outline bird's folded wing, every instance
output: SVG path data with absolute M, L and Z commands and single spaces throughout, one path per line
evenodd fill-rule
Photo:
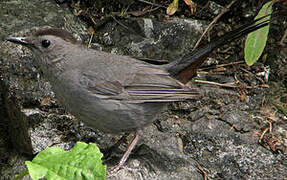
M 113 81 L 109 80 L 100 80 L 88 73 L 84 73 L 85 83 L 86 89 L 93 93 L 96 96 L 102 99 L 110 100 L 114 100 L 125 101 L 132 103 L 159 102 L 168 102 L 181 101 L 189 99 L 195 99 L 200 95 L 196 89 L 188 87 L 176 80 L 172 78 L 165 73 L 158 73 L 160 74 L 152 73 L 143 73 L 139 72 L 132 74 L 122 81 L 117 80 Z
M 136 103 L 151 102 L 168 102 L 181 101 L 189 99 L 193 99 L 198 98 L 199 94 L 196 89 L 188 88 L 168 87 L 165 85 L 161 86 L 159 85 L 155 86 L 150 84 L 146 84 L 143 86 L 134 86 L 126 87 L 125 89 L 128 93 L 128 94 L 132 99 L 132 101 Z

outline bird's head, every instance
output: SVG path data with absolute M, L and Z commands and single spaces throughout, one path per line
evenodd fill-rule
M 44 28 L 32 32 L 24 37 L 11 37 L 7 38 L 7 41 L 22 45 L 29 48 L 35 56 L 36 65 L 42 67 L 40 68 L 44 71 L 51 67 L 52 68 L 61 65 L 61 63 L 68 61 L 71 58 L 66 58 L 68 54 L 73 52 L 73 47 L 78 47 L 78 42 L 71 33 L 65 30 L 52 28 Z

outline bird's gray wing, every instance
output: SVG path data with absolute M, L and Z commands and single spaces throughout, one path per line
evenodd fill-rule
M 86 71 L 81 74 L 81 79 L 80 83 L 85 86 L 88 91 L 102 99 L 113 100 L 127 101 L 131 103 L 159 102 L 165 102 L 182 101 L 188 99 L 193 99 L 198 98 L 199 94 L 196 89 L 188 87 L 176 80 L 169 76 L 170 75 L 166 72 L 153 66 L 142 65 L 137 67 L 137 70 L 132 71 L 122 72 L 118 74 L 109 74 L 108 77 L 103 78 L 98 74 L 93 71 Z

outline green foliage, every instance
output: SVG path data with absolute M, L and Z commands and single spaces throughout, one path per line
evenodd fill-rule
M 287 110 L 283 107 L 277 104 L 274 104 L 275 108 L 280 111 L 286 116 L 287 116 Z
M 178 7 L 178 0 L 173 0 L 173 1 L 168 7 L 166 11 L 166 12 L 168 15 L 172 15 L 177 11 Z
M 269 25 L 250 33 L 249 33 L 245 43 L 245 47 L 244 51 L 245 55 L 245 61 L 248 66 L 250 66 L 254 64 L 259 58 L 263 52 L 264 49 L 266 44 L 269 30 Z M 268 2 L 261 8 L 261 9 L 255 19 L 262 17 L 265 15 L 273 13 L 272 12 L 272 1 Z M 268 17 L 270 20 L 270 16 L 266 17 L 267 18 L 262 19 L 262 21 L 266 20 Z
M 166 14 L 171 15 L 172 15 L 177 11 L 178 7 L 178 1 L 180 0 L 173 0 L 173 1 L 168 7 L 166 11 Z M 196 3 L 195 3 L 191 0 L 184 0 L 185 4 L 189 6 L 190 8 L 190 10 L 192 14 L 195 13 L 196 9 L 196 5 L 197 7 Z
M 42 178 L 46 178 L 48 180 L 79 180 L 83 179 L 94 180 L 104 180 L 106 176 L 106 166 L 102 164 L 101 159 L 103 155 L 100 151 L 98 147 L 91 143 L 87 144 L 82 142 L 77 142 L 75 146 L 69 151 L 65 151 L 57 147 L 49 147 L 44 150 L 37 155 L 32 161 L 26 161 L 25 163 L 27 166 L 30 175 L 33 180 L 37 180 Z

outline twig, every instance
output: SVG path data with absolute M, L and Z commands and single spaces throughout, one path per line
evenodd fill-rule
M 259 143 L 261 143 L 264 136 L 269 129 L 270 128 L 265 128 L 261 135 L 260 134 Z
M 114 20 L 117 24 L 118 22 L 118 24 L 126 29 L 131 31 L 131 29 L 122 23 L 117 20 L 114 16 L 111 16 Z
M 200 75 L 204 75 L 202 76 L 207 75 L 223 75 L 227 74 L 223 71 L 210 72 L 202 71 L 198 71 L 197 74 Z
M 208 174 L 207 173 L 201 165 L 197 163 L 197 166 L 201 173 L 202 173 L 204 180 L 209 180 Z
M 228 11 L 230 7 L 234 4 L 236 0 L 234 0 L 224 8 L 222 10 L 212 21 L 205 30 L 199 39 L 196 43 L 194 47 L 193 46 L 193 50 L 197 48 L 197 47 L 201 41 L 202 39 L 208 31 L 210 31 L 213 24 L 217 22 L 217 21 L 222 15 Z
M 136 34 L 142 37 L 144 37 L 142 35 L 137 33 L 132 29 L 128 27 L 119 21 L 113 16 L 111 16 L 114 20 L 114 21 L 124 28 L 133 33 L 134 34 Z
M 132 11 L 126 12 L 126 14 L 130 14 L 134 16 L 140 16 L 154 11 L 160 8 L 161 7 L 155 7 L 155 8 L 147 10 L 139 11 Z
M 222 67 L 229 66 L 237 64 L 241 64 L 245 62 L 243 61 L 238 61 L 236 62 L 232 62 L 224 64 L 216 65 L 216 68 Z
M 199 83 L 213 85 L 222 87 L 233 88 L 237 88 L 240 86 L 236 85 L 234 84 L 236 83 L 225 83 L 225 84 L 208 81 L 200 80 L 195 80 L 196 83 Z M 269 87 L 264 85 L 260 85 L 258 86 L 245 86 L 246 89 L 254 89 L 260 87 L 265 88 L 269 88 Z
M 195 80 L 195 82 L 200 83 L 212 85 L 223 87 L 233 88 L 237 88 L 239 86 L 235 85 L 233 84 L 235 83 L 229 83 L 223 84 L 209 81 L 199 80 Z
M 92 33 L 89 39 L 88 46 L 86 47 L 90 48 L 91 46 L 91 42 L 93 38 L 94 33 Z
M 243 61 L 239 61 L 235 62 L 232 62 L 224 64 L 216 65 L 214 66 L 216 67 L 212 66 L 214 67 L 210 67 L 200 68 L 199 71 L 213 69 L 215 69 L 228 66 L 239 64 L 243 64 L 245 62 Z
M 269 133 L 272 134 L 272 122 L 268 121 L 269 127 Z
M 264 81 L 249 71 L 243 68 L 240 68 L 241 70 L 253 76 L 254 77 L 263 84 L 264 84 Z
M 167 7 L 157 4 L 143 0 L 137 0 L 137 1 L 148 4 L 154 6 L 160 7 L 163 8 L 167 8 Z
M 283 46 L 285 45 L 284 40 L 286 39 L 287 33 L 287 28 L 284 33 L 284 34 L 279 42 L 280 45 Z
M 94 16 L 89 15 L 89 17 L 93 24 L 94 24 L 93 27 L 96 31 L 98 29 L 102 26 L 105 25 L 105 24 L 113 19 L 114 20 L 119 24 L 125 28 L 129 30 L 132 30 L 130 29 L 126 26 L 121 23 L 117 20 L 116 21 L 115 16 L 122 17 L 126 15 L 131 15 L 129 14 L 133 15 L 139 12 L 137 11 L 131 11 L 129 12 L 125 11 L 123 12 L 111 12 L 111 13 L 104 16 L 103 17 L 102 19 L 97 22 L 95 20 L 93 17 Z M 155 8 L 148 10 L 143 11 L 142 14 L 144 14 L 152 12 L 158 9 L 159 9 L 159 7 L 155 7 Z
M 96 30 L 100 28 L 101 26 L 105 25 L 105 24 L 113 19 L 111 16 L 107 16 L 100 20 L 101 21 L 96 22 L 94 18 L 92 17 L 94 16 L 89 15 L 90 20 L 92 21 L 94 25 L 93 26 L 94 30 Z

